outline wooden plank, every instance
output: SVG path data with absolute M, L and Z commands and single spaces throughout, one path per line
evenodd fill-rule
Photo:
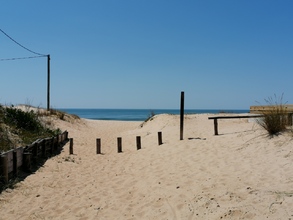
M 250 113 L 256 113 L 268 111 L 274 110 L 275 108 L 281 106 L 279 105 L 265 105 L 263 106 L 250 106 Z M 289 105 L 282 105 L 286 110 L 287 111 L 289 112 L 287 113 L 293 113 L 293 105 L 291 104 L 287 104 Z
M 7 183 L 9 179 L 9 176 L 8 173 L 9 175 L 8 168 L 7 155 L 0 155 L 0 178 L 6 183 Z
M 244 116 L 234 115 L 232 116 L 218 116 L 208 117 L 208 119 L 235 119 L 240 118 L 238 119 L 243 118 L 255 118 L 262 117 L 262 115 L 246 115 Z

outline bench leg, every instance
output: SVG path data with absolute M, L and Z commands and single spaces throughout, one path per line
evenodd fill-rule
M 214 119 L 214 134 L 217 135 L 218 135 L 218 123 L 217 119 Z

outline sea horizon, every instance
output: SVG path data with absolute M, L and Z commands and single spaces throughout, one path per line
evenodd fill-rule
M 131 109 L 121 108 L 117 109 L 109 108 L 58 108 L 58 110 L 71 114 L 77 115 L 81 118 L 97 120 L 104 120 L 127 121 L 144 121 L 153 115 L 164 114 L 171 114 L 180 115 L 180 109 Z M 245 113 L 249 113 L 249 109 L 185 109 L 183 114 L 200 114 L 211 113 L 209 114 L 226 113 L 236 114 Z

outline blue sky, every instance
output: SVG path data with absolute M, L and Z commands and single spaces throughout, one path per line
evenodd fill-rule
M 0 11 L 0 28 L 19 43 L 33 51 L 51 56 L 51 108 L 144 108 L 148 109 L 165 108 L 180 108 L 180 92 L 185 91 L 185 108 L 194 109 L 249 109 L 250 105 L 265 104 L 264 98 L 284 95 L 283 102 L 293 103 L 293 0 L 200 0 L 184 0 L 180 1 L 166 0 L 106 0 L 64 1 L 56 0 L 46 1 L 33 0 L 29 1 L 2 1 Z M 40 58 L 9 61 L 0 61 L 1 84 L 0 89 L 0 104 L 18 104 L 25 103 L 45 107 L 47 103 L 47 57 Z M 36 56 L 12 41 L 0 32 L 0 59 Z

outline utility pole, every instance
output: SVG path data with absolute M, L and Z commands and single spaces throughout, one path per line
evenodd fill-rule
M 50 109 L 50 55 L 47 55 L 47 111 L 51 110 Z

